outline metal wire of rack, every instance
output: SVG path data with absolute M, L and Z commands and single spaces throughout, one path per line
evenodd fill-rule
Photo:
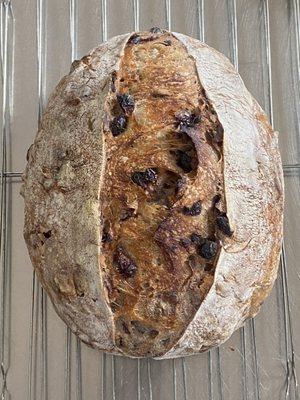
M 288 235 L 283 246 L 279 273 L 273 301 L 270 305 L 277 321 L 278 353 L 273 357 L 278 360 L 277 376 L 266 370 L 264 366 L 274 364 L 274 359 L 264 352 L 265 341 L 263 331 L 266 327 L 262 319 L 253 319 L 247 322 L 227 345 L 195 357 L 160 362 L 151 360 L 129 360 L 89 350 L 62 324 L 58 321 L 46 296 L 33 272 L 28 300 L 30 305 L 28 326 L 16 325 L 19 330 L 29 328 L 26 338 L 15 351 L 16 327 L 12 323 L 12 316 L 16 313 L 14 297 L 16 292 L 15 273 L 12 257 L 17 241 L 12 242 L 13 221 L 16 210 L 13 206 L 17 193 L 13 187 L 20 184 L 22 173 L 14 168 L 13 157 L 13 138 L 18 132 L 14 130 L 15 106 L 15 88 L 14 59 L 17 48 L 21 44 L 16 42 L 16 25 L 29 23 L 21 18 L 21 1 L 1 0 L 1 63 L 2 83 L 1 168 L 0 259 L 1 263 L 0 280 L 0 373 L 2 381 L 1 399 L 43 399 L 87 400 L 97 398 L 104 400 L 119 399 L 208 399 L 212 400 L 239 399 L 249 400 L 276 399 L 300 400 L 296 372 L 300 342 L 295 338 L 293 327 L 297 318 L 295 305 L 300 303 L 289 277 L 287 246 Z M 261 33 L 259 74 L 262 78 L 262 94 L 260 101 L 268 114 L 272 125 L 276 127 L 274 106 L 273 53 L 270 23 L 270 8 L 278 9 L 282 5 L 282 15 L 287 12 L 289 25 L 284 27 L 288 32 L 293 90 L 292 94 L 296 121 L 294 135 L 299 137 L 300 115 L 299 109 L 300 77 L 300 11 L 299 0 L 252 0 L 248 2 L 244 0 L 169 0 L 148 2 L 144 0 L 87 0 L 85 7 L 99 5 L 99 41 L 104 41 L 121 29 L 125 21 L 127 30 L 136 30 L 160 23 L 164 28 L 178 30 L 182 25 L 181 19 L 187 18 L 184 28 L 185 32 L 206 41 L 213 19 L 205 20 L 209 10 L 226 12 L 222 16 L 227 19 L 228 34 L 226 38 L 227 54 L 237 69 L 241 67 L 239 50 L 243 51 L 238 28 L 253 8 L 259 11 Z M 38 124 L 48 95 L 47 82 L 47 36 L 51 28 L 47 21 L 47 13 L 54 6 L 54 12 L 60 11 L 59 4 L 64 3 L 62 10 L 64 16 L 68 17 L 68 37 L 64 37 L 69 54 L 69 64 L 80 55 L 79 46 L 79 22 L 83 8 L 81 0 L 29 0 L 23 6 L 35 10 L 36 72 L 36 92 L 37 118 Z M 286 184 L 289 189 L 290 179 L 299 179 L 300 159 L 284 157 L 284 172 Z M 19 368 L 11 363 L 19 349 L 27 353 L 24 362 Z M 52 343 L 65 353 L 54 360 L 51 348 Z M 90 379 L 93 369 L 97 370 L 95 388 L 89 388 Z M 241 382 L 235 383 L 231 378 L 231 370 L 236 370 Z M 26 381 L 22 396 L 16 387 Z M 114 16 L 112 10 L 126 13 L 118 18 Z M 218 20 L 213 22 L 213 29 L 219 29 Z M 56 376 L 54 372 L 56 365 L 61 374 Z M 118 22 L 120 26 L 113 29 L 108 29 Z M 295 154 L 299 156 L 299 148 L 295 145 Z M 189 26 L 189 21 L 196 21 L 193 27 Z M 239 17 L 243 6 L 247 10 Z M 29 258 L 25 255 L 24 262 L 29 263 Z M 56 389 L 55 384 L 59 379 L 60 383 Z

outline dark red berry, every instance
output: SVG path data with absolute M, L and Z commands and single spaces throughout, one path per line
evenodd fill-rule
M 200 214 L 202 209 L 202 206 L 200 201 L 196 201 L 191 207 L 184 206 L 182 209 L 183 214 L 185 215 L 192 216 L 196 216 Z
M 198 246 L 203 244 L 205 241 L 205 240 L 201 235 L 194 233 L 192 233 L 190 237 L 191 237 L 191 241 L 196 245 Z
M 135 263 L 129 256 L 121 245 L 118 245 L 114 258 L 115 263 L 118 271 L 123 277 L 127 278 L 132 277 L 136 274 L 137 270 L 137 267 Z
M 117 78 L 117 74 L 116 71 L 114 71 L 112 72 L 111 81 L 111 88 L 112 92 L 115 92 L 116 91 L 115 82 Z
M 223 215 L 217 216 L 216 221 L 218 227 L 224 234 L 228 236 L 232 236 L 233 232 L 230 227 L 229 221 L 227 215 L 225 214 L 221 214 Z
M 188 110 L 183 110 L 175 115 L 176 120 L 177 118 L 178 123 L 179 131 L 184 133 L 188 133 L 189 129 L 190 128 L 195 127 L 201 120 L 200 116 L 194 113 L 192 113 Z
M 214 267 L 215 266 L 211 263 L 206 263 L 204 269 L 206 272 L 210 272 L 213 271 Z
M 101 238 L 102 243 L 108 243 L 112 241 L 112 237 L 110 233 L 108 232 L 106 228 L 104 228 L 102 234 L 102 240 Z
M 43 232 L 43 234 L 46 239 L 50 238 L 52 234 L 51 230 L 50 230 L 46 232 Z
M 218 249 L 218 246 L 216 242 L 206 239 L 204 243 L 198 247 L 198 253 L 201 257 L 205 259 L 209 259 L 213 258 L 216 254 Z
M 110 129 L 112 133 L 113 136 L 117 136 L 125 131 L 127 126 L 127 118 L 126 116 L 121 114 L 113 119 L 110 123 Z
M 126 93 L 122 95 L 117 95 L 117 99 L 120 106 L 126 114 L 130 114 L 133 112 L 134 108 L 134 100 L 132 96 L 131 96 L 127 93 Z
M 137 34 L 133 34 L 135 35 L 132 35 L 129 41 L 129 43 L 137 44 L 140 43 L 141 39 L 141 37 Z
M 221 197 L 221 196 L 222 195 L 218 194 L 214 196 L 212 200 L 212 205 L 214 206 L 220 201 Z
M 155 183 L 157 180 L 157 173 L 155 169 L 149 168 L 144 171 L 138 171 L 134 172 L 131 176 L 132 181 L 139 186 L 140 186 L 144 188 L 150 183 Z
M 158 27 L 153 27 L 148 31 L 151 33 L 163 33 L 161 29 Z
M 176 120 L 180 122 L 187 122 L 189 120 L 191 113 L 189 110 L 182 110 L 178 112 L 175 115 Z
M 187 238 L 181 238 L 179 241 L 180 245 L 186 249 L 187 251 L 190 247 L 191 243 L 189 239 Z

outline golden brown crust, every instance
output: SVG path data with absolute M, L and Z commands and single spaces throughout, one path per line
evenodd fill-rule
M 117 37 L 102 45 L 74 65 L 69 75 L 60 82 L 50 99 L 38 135 L 30 149 L 22 190 L 25 201 L 25 218 L 24 235 L 32 262 L 43 285 L 49 294 L 59 314 L 78 336 L 92 346 L 112 352 L 136 356 L 150 355 L 167 358 L 197 353 L 221 343 L 250 316 L 255 315 L 275 280 L 282 236 L 282 172 L 276 134 L 269 125 L 263 112 L 244 86 L 239 76 L 225 57 L 204 44 L 180 34 L 161 32 L 145 33 Z M 222 248 L 209 263 L 199 253 L 203 238 L 210 239 Z M 183 117 L 174 115 L 183 109 L 200 114 L 201 122 L 179 125 Z M 134 100 L 134 108 L 130 98 L 115 99 L 118 94 L 124 95 L 129 90 Z M 180 151 L 187 152 L 189 157 L 188 167 Z M 113 121 L 120 113 L 126 115 L 126 120 Z M 206 271 L 198 273 L 199 261 L 202 267 L 207 266 Z M 212 201 L 216 193 L 221 194 L 219 199 Z M 219 138 L 224 129 L 224 142 Z M 199 234 L 191 241 L 191 233 Z M 202 207 L 199 215 L 198 199 Z

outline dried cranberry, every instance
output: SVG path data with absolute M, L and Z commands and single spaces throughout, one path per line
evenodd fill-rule
M 111 81 L 111 88 L 112 92 L 115 92 L 116 91 L 115 82 L 117 78 L 117 74 L 116 71 L 114 71 L 112 72 Z
M 183 110 L 181 111 L 176 113 L 175 116 L 176 120 L 180 122 L 187 122 L 189 120 L 191 113 L 189 110 Z
M 115 261 L 118 272 L 126 278 L 132 277 L 136 274 L 137 270 L 137 267 L 133 260 L 130 258 L 121 245 L 118 245 L 115 255 L 114 260 Z
M 226 214 L 221 214 L 223 215 L 217 216 L 216 221 L 218 227 L 224 234 L 228 236 L 232 236 L 233 232 L 230 227 L 228 218 Z
M 205 239 L 200 235 L 196 233 L 192 233 L 190 237 L 192 242 L 196 245 L 198 246 L 203 244 L 205 241 Z
M 131 96 L 127 93 L 126 93 L 122 95 L 117 95 L 117 99 L 120 106 L 126 114 L 130 114 L 133 112 L 134 108 L 134 100 L 132 96 Z
M 210 263 L 206 263 L 205 268 L 204 266 L 204 270 L 207 272 L 210 272 L 214 270 L 214 265 Z
M 111 131 L 113 136 L 117 136 L 126 130 L 127 124 L 127 118 L 126 116 L 121 114 L 113 119 L 110 123 L 110 129 Z
M 52 234 L 50 229 L 49 231 L 45 232 L 43 232 L 43 234 L 46 239 L 50 238 Z
M 183 214 L 190 216 L 196 216 L 200 214 L 202 209 L 202 206 L 200 201 L 196 201 L 191 207 L 184 206 L 182 209 Z
M 176 162 L 179 167 L 186 173 L 188 173 L 192 171 L 192 158 L 185 152 L 181 150 L 177 150 L 175 153 L 176 157 Z
M 137 44 L 140 43 L 141 39 L 141 37 L 137 34 L 133 34 L 135 35 L 132 35 L 129 41 L 129 43 Z
M 131 176 L 132 181 L 138 185 L 144 188 L 145 187 L 150 183 L 153 183 L 157 181 L 157 173 L 155 169 L 149 168 L 144 171 L 138 171 L 134 172 Z
M 218 246 L 216 242 L 206 239 L 204 243 L 198 247 L 198 253 L 202 258 L 209 259 L 213 258 L 216 254 L 218 249 Z
M 200 116 L 194 113 L 192 113 L 188 110 L 183 110 L 175 115 L 176 120 L 177 118 L 179 130 L 181 132 L 187 133 L 189 129 L 190 128 L 196 126 L 201 120 Z
M 163 33 L 161 29 L 158 27 L 153 27 L 148 31 L 151 33 Z
M 180 245 L 184 247 L 187 251 L 189 249 L 190 245 L 191 244 L 189 239 L 187 238 L 181 238 L 179 241 Z
M 102 240 L 101 238 L 102 243 L 108 243 L 112 241 L 112 237 L 110 233 L 104 228 L 103 231 L 102 236 Z
M 212 205 L 214 206 L 221 200 L 221 196 L 222 195 L 218 194 L 214 196 L 212 200 Z

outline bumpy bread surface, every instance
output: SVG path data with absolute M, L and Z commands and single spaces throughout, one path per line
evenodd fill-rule
M 198 353 L 222 343 L 248 318 L 255 315 L 273 285 L 277 272 L 282 236 L 283 196 L 282 171 L 276 133 L 271 128 L 264 113 L 245 87 L 240 77 L 225 57 L 205 44 L 181 34 L 155 30 L 118 36 L 101 45 L 81 60 L 74 62 L 70 74 L 61 80 L 49 100 L 36 138 L 28 153 L 28 162 L 23 178 L 22 194 L 25 200 L 25 218 L 24 235 L 32 262 L 40 280 L 50 297 L 59 315 L 82 340 L 96 348 L 133 357 L 169 358 Z

